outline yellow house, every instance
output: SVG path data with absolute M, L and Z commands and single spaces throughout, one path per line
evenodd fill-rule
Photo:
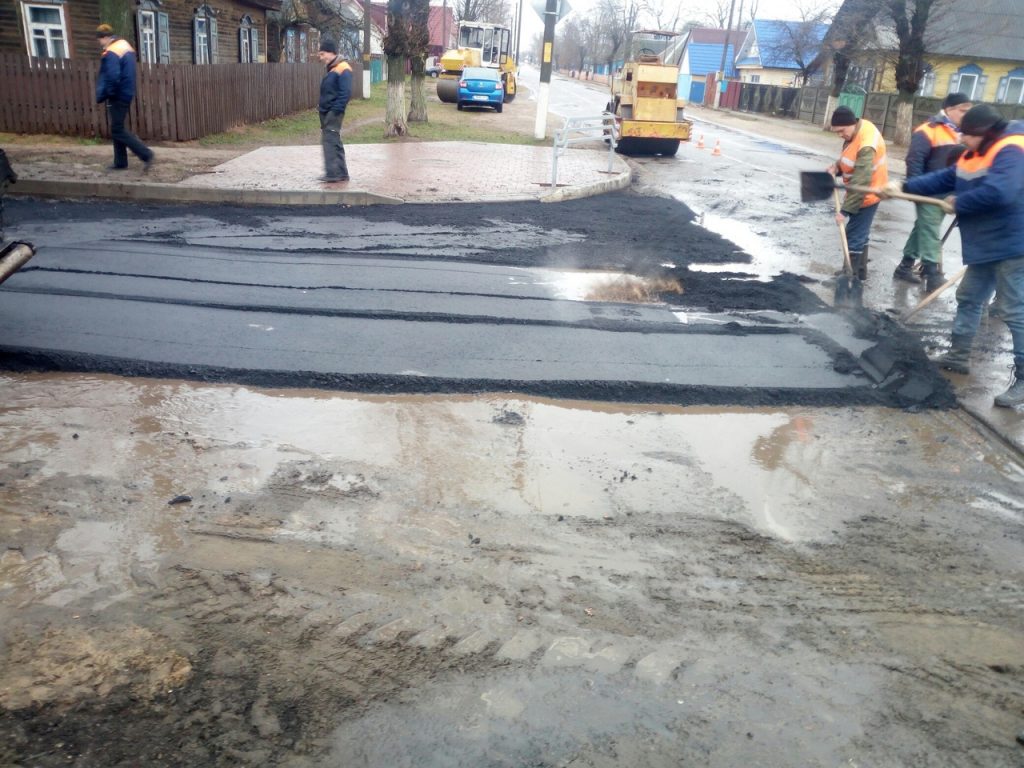
M 1024 2 L 1020 0 L 959 0 L 953 3 L 934 5 L 926 33 L 925 72 L 916 95 L 940 98 L 951 92 L 963 92 L 975 102 L 1024 105 Z M 871 91 L 892 93 L 896 91 L 895 70 L 897 41 L 890 18 L 883 13 L 875 17 L 875 24 L 860 24 L 858 29 L 871 28 L 872 43 L 852 54 L 845 82 Z M 833 23 L 834 37 L 857 38 L 850 33 L 851 24 L 841 25 Z M 861 0 L 846 0 L 843 9 L 850 8 L 855 21 L 858 5 L 867 5 Z M 827 37 L 823 51 L 836 42 Z

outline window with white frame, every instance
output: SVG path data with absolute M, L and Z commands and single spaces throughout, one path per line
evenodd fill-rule
M 239 29 L 239 60 L 243 63 L 254 63 L 259 61 L 259 32 L 251 17 L 247 15 L 242 17 Z
M 983 100 L 987 79 L 980 66 L 972 63 L 962 67 L 950 77 L 948 93 L 953 93 L 957 92 L 965 94 L 971 101 L 979 101 Z
M 170 35 L 168 14 L 159 11 L 158 0 L 141 0 L 136 15 L 139 60 L 144 63 L 170 63 Z
M 66 23 L 63 5 L 49 4 L 21 3 L 25 24 L 27 48 L 30 56 L 41 58 L 61 59 L 68 58 L 67 36 Z
M 207 5 L 203 5 L 197 8 L 193 20 L 193 30 L 194 64 L 209 64 L 217 61 L 217 21 L 213 9 Z
M 1018 104 L 1024 104 L 1024 68 L 1017 68 L 1009 73 L 1000 80 L 996 101 L 1001 103 Z
M 927 65 L 920 81 L 918 90 L 916 95 L 923 97 L 930 97 L 934 96 L 935 90 L 935 70 L 929 65 Z

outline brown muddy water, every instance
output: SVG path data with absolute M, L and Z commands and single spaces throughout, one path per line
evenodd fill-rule
M 381 397 L 298 390 L 279 391 L 99 376 L 3 376 L 0 443 L 0 765 L 647 766 L 1021 765 L 1015 735 L 1024 725 L 1024 472 L 1016 456 L 980 437 L 956 412 L 906 413 L 880 409 L 717 409 L 538 400 L 498 393 L 473 397 Z

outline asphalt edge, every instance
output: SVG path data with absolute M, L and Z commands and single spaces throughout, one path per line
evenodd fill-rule
M 263 205 L 338 205 L 359 206 L 406 203 L 403 199 L 357 190 L 267 190 L 197 187 L 160 183 L 120 183 L 62 180 L 58 181 L 29 179 L 22 178 L 6 191 L 8 195 L 51 198 L 89 198 L 180 203 L 217 203 Z

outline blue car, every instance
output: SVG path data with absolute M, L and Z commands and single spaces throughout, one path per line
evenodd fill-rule
M 497 69 L 479 67 L 466 67 L 458 84 L 457 100 L 457 109 L 462 110 L 468 106 L 482 106 L 493 107 L 498 114 L 502 112 L 504 97 L 504 89 L 500 74 Z

